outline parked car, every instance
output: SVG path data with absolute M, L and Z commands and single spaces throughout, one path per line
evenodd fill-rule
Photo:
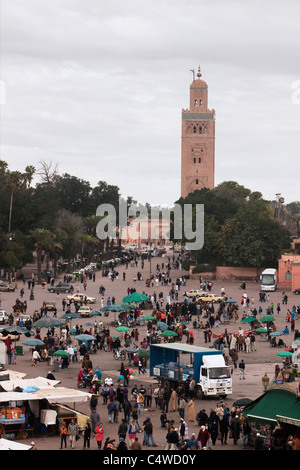
M 92 297 L 86 296 L 86 294 L 81 293 L 77 293 L 72 295 L 67 296 L 67 299 L 71 301 L 78 302 L 84 302 L 86 297 L 86 302 L 89 304 L 97 302 L 96 301 L 96 299 Z
M 199 299 L 205 301 L 220 302 L 224 300 L 225 299 L 221 296 L 214 294 L 205 292 L 199 296 Z
M 27 314 L 23 314 L 19 315 L 16 319 L 16 323 L 22 321 L 25 323 L 27 321 L 31 320 L 31 316 Z
M 91 307 L 83 306 L 79 308 L 77 313 L 83 317 L 88 317 L 92 311 Z
M 300 295 L 300 288 L 296 289 L 292 292 L 295 293 L 293 294 Z
M 185 293 L 186 298 L 187 297 L 192 298 L 198 298 L 202 295 L 205 294 L 205 291 L 201 290 L 191 290 Z
M 0 310 L 0 323 L 3 324 L 8 323 L 9 319 L 8 315 L 7 315 L 6 311 L 2 310 Z
M 1 280 L 0 287 L 0 291 L 5 292 L 14 292 L 16 288 L 16 284 L 14 283 L 6 283 L 2 281 Z
M 50 311 L 55 311 L 57 310 L 56 305 L 56 303 L 52 301 L 46 301 L 46 309 Z
M 48 291 L 52 293 L 66 293 L 73 292 L 74 288 L 71 284 L 67 283 L 61 283 L 61 282 L 56 285 L 57 286 L 52 286 L 48 287 Z

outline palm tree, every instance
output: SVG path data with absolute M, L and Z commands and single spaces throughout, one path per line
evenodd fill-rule
M 43 250 L 49 243 L 50 238 L 51 240 L 51 232 L 48 230 L 41 228 L 37 228 L 35 229 L 30 231 L 29 236 L 34 240 L 36 248 L 37 272 L 38 270 L 38 284 L 41 284 L 42 280 L 42 256 Z
M 97 258 L 100 262 L 101 258 L 101 253 L 103 249 L 103 240 L 99 239 L 97 236 L 97 231 L 96 231 L 98 223 L 105 217 L 103 216 L 91 215 L 84 218 L 84 221 L 87 231 L 88 234 L 93 236 L 94 240 L 94 245 L 97 246 Z
M 67 264 L 68 262 L 67 272 L 70 273 L 71 263 L 71 257 L 74 256 L 74 252 L 75 242 L 77 239 L 80 233 L 81 229 L 79 225 L 75 222 L 73 222 L 69 220 L 70 221 L 67 221 L 63 224 L 62 229 L 65 235 L 66 241 L 67 239 Z
M 79 216 L 68 211 L 64 209 L 59 211 L 57 220 L 56 225 L 56 230 L 63 232 L 63 237 L 66 241 L 67 255 L 67 262 L 68 266 L 67 268 L 67 272 L 70 273 L 71 262 L 71 258 L 74 254 L 75 243 L 76 243 L 80 234 L 83 233 L 84 227 L 83 219 Z
M 86 245 L 87 247 L 87 251 L 88 263 L 90 263 L 93 257 L 95 249 L 95 245 L 99 245 L 100 242 L 99 239 L 91 235 L 87 234 L 80 234 L 79 238 L 81 245 L 81 267 L 83 267 L 83 261 L 85 250 Z

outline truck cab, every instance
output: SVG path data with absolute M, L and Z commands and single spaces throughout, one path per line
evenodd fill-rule
M 203 364 L 200 368 L 199 380 L 196 389 L 196 393 L 199 398 L 203 398 L 205 396 L 213 396 L 218 395 L 222 398 L 225 398 L 227 395 L 232 393 L 232 381 L 230 369 L 225 363 L 224 359 L 222 355 L 212 355 L 210 356 L 203 356 Z

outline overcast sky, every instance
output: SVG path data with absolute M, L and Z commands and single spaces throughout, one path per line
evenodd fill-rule
M 216 110 L 216 185 L 225 180 L 234 180 L 269 199 L 275 199 L 275 194 L 280 192 L 286 203 L 300 199 L 299 187 L 300 111 L 299 29 L 300 0 L 279 1 L 275 0 L 188 0 L 34 0 L 1 0 L 1 159 L 7 161 L 11 170 L 23 170 L 30 164 L 38 168 L 40 160 L 58 163 L 59 173 L 68 173 L 87 180 L 94 186 L 101 180 L 119 186 L 122 195 L 130 196 L 142 203 L 172 205 L 180 196 L 181 140 L 181 109 L 189 107 L 189 87 L 193 78 L 191 70 L 201 66 L 202 76 L 209 86 L 209 108 Z

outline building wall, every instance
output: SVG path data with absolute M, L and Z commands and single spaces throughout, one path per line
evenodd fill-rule
M 195 279 L 201 277 L 205 279 L 228 280 L 239 280 L 243 281 L 243 280 L 247 281 L 251 280 L 252 282 L 257 276 L 259 280 L 260 275 L 265 268 L 256 268 L 240 267 L 216 266 L 215 272 L 205 273 L 198 273 L 192 274 L 193 265 L 190 269 L 190 278 Z

